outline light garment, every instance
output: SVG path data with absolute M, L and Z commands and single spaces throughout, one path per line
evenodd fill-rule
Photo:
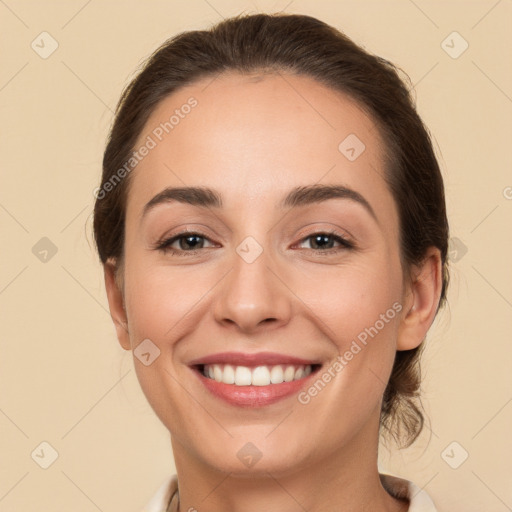
M 437 512 L 434 504 L 428 494 L 413 483 L 407 480 L 386 474 L 379 473 L 380 477 L 383 486 L 388 493 L 397 498 L 407 498 L 410 502 L 408 512 Z M 166 478 L 150 501 L 143 510 L 142 512 L 177 512 L 178 508 L 178 493 L 177 474 L 170 477 Z

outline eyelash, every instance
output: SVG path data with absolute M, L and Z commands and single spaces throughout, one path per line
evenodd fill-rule
M 170 247 L 175 241 L 192 236 L 196 236 L 210 241 L 208 238 L 200 233 L 193 231 L 183 231 L 169 238 L 158 241 L 153 248 L 156 250 L 160 250 L 165 254 L 170 253 L 177 256 L 186 256 L 195 255 L 203 249 L 183 250 L 177 250 Z M 326 230 L 313 233 L 301 239 L 298 244 L 300 244 L 311 238 L 320 235 L 326 235 L 332 237 L 335 241 L 340 243 L 342 247 L 326 249 L 305 249 L 317 253 L 321 253 L 331 255 L 337 254 L 341 251 L 354 249 L 355 245 L 336 231 L 330 231 Z

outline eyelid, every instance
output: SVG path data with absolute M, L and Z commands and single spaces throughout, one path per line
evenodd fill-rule
M 299 241 L 295 243 L 292 247 L 294 247 L 303 243 L 309 239 L 317 235 L 327 235 L 333 237 L 342 246 L 336 248 L 320 250 L 306 249 L 306 250 L 315 252 L 316 253 L 329 253 L 333 254 L 340 250 L 347 249 L 355 249 L 356 247 L 355 243 L 349 238 L 340 232 L 334 229 L 328 230 L 323 230 L 319 229 L 312 232 L 302 237 Z
M 341 238 L 348 243 L 355 245 L 355 239 L 348 230 L 341 228 L 337 226 L 327 227 L 329 228 L 321 227 L 317 227 L 318 222 L 315 222 L 301 229 L 296 236 L 300 238 L 300 242 L 307 238 L 316 234 L 328 234 L 337 236 Z
M 342 251 L 356 249 L 356 245 L 352 239 L 344 234 L 340 229 L 336 228 L 324 229 L 318 228 L 302 235 L 300 239 L 292 245 L 292 248 L 305 242 L 309 239 L 317 235 L 324 235 L 331 236 L 340 245 L 337 247 L 317 250 L 310 248 L 303 248 L 308 252 L 324 256 L 335 255 Z M 210 239 L 211 238 L 200 231 L 188 228 L 185 228 L 180 231 L 169 235 L 165 235 L 153 244 L 153 249 L 158 250 L 164 253 L 170 253 L 176 256 L 193 256 L 209 248 L 205 247 L 197 249 L 186 250 L 180 249 L 175 249 L 171 247 L 177 241 L 188 236 L 195 235 L 218 247 L 219 244 Z
M 175 233 L 167 234 L 158 239 L 153 245 L 152 243 L 152 248 L 156 250 L 167 250 L 172 252 L 173 250 L 170 246 L 175 242 L 181 238 L 185 238 L 187 236 L 195 235 L 209 241 L 214 245 L 219 245 L 215 242 L 207 235 L 198 230 L 194 229 L 185 228 Z M 185 252 L 192 253 L 197 250 L 186 251 L 180 250 L 175 250 L 177 252 Z

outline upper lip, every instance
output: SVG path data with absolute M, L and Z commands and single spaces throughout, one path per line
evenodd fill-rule
M 214 364 L 230 364 L 236 366 L 246 366 L 250 367 L 263 365 L 267 366 L 283 364 L 308 365 L 319 364 L 317 361 L 304 359 L 289 355 L 271 352 L 248 353 L 234 352 L 223 352 L 209 355 L 195 359 L 188 364 L 192 366 Z

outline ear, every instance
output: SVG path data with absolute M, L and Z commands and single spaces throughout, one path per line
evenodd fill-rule
M 106 291 L 108 300 L 111 317 L 114 323 L 119 342 L 125 350 L 131 350 L 131 345 L 128 330 L 128 325 L 126 313 L 124 305 L 123 293 L 116 279 L 115 275 L 117 267 L 115 263 L 110 260 L 104 264 L 104 275 Z
M 424 339 L 435 317 L 440 298 L 442 287 L 442 262 L 439 249 L 435 247 L 430 247 L 422 263 L 413 267 L 411 276 L 412 282 L 407 283 L 403 302 L 404 308 L 398 332 L 397 350 L 409 350 L 418 347 Z

